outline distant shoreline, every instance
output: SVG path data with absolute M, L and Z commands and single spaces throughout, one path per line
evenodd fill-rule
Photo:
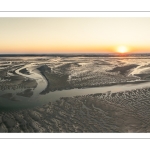
M 127 53 L 129 54 L 125 53 L 127 54 L 110 53 L 53 53 L 49 54 L 0 54 L 0 57 L 43 57 L 47 56 L 62 57 L 146 57 L 150 56 L 150 53 L 129 53 L 131 54 Z

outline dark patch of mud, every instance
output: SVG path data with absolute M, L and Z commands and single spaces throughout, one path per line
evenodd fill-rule
M 26 68 L 23 69 L 19 71 L 22 73 L 27 75 L 31 75 L 30 74 Z
M 33 91 L 30 89 L 26 89 L 25 91 L 18 93 L 17 94 L 17 95 L 27 97 L 31 97 L 33 95 Z
M 116 67 L 111 70 L 107 71 L 110 72 L 118 72 L 119 70 L 120 74 L 125 75 L 129 70 L 137 67 L 139 65 L 133 64 L 124 66 L 118 67 Z

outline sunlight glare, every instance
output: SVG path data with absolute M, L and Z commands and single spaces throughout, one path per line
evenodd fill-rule
M 128 48 L 125 46 L 120 46 L 117 48 L 117 52 L 122 53 L 124 53 L 128 52 Z

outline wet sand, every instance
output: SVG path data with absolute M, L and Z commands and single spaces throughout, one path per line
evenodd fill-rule
M 94 133 L 102 132 L 107 133 L 115 133 L 119 132 L 124 133 L 131 132 L 135 133 L 150 132 L 149 122 L 150 124 L 150 103 L 149 99 L 150 93 L 150 87 L 148 75 L 150 76 L 148 59 L 122 58 L 110 58 L 86 57 L 45 57 L 47 58 L 30 59 L 30 61 L 26 58 L 24 62 L 22 58 L 18 59 L 17 58 L 11 59 L 11 62 L 6 58 L 1 71 L 0 72 L 0 78 L 12 80 L 10 81 L 4 81 L 0 83 L 1 90 L 0 99 L 1 108 L 0 117 L 0 132 L 14 132 L 18 133 L 23 132 L 27 133 L 36 132 L 56 133 L 65 132 L 73 133 L 75 132 L 79 133 L 83 132 Z M 12 87 L 14 88 L 12 93 L 10 92 Z M 85 89 L 88 87 L 95 87 L 93 88 Z M 6 110 L 4 104 L 7 104 Z M 136 60 L 136 64 L 132 63 Z M 7 73 L 8 70 L 12 74 Z M 7 67 L 4 70 L 3 67 Z
M 150 125 L 149 127 L 150 119 L 150 109 L 149 111 L 150 104 L 150 100 L 143 94 L 147 91 L 150 96 L 150 89 L 146 89 L 144 90 L 135 90 L 126 92 L 126 94 L 122 93 L 102 93 L 82 96 L 70 97 L 63 97 L 58 100 L 54 102 L 50 102 L 44 106 L 12 112 L 4 112 L 0 114 L 0 132 L 18 132 L 33 133 L 31 132 L 46 133 L 92 133 L 137 133 L 150 132 Z

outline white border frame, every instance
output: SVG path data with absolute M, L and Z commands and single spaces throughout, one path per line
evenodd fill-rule
M 139 12 L 135 11 L 131 11 L 127 12 L 123 11 L 119 11 L 115 12 L 111 11 L 101 11 L 103 12 L 97 11 L 99 12 L 91 11 L 92 12 L 85 11 L 81 11 L 83 12 L 79 11 L 75 12 L 73 11 L 63 12 L 57 11 L 59 12 L 54 11 L 50 12 L 51 11 L 39 11 L 33 12 L 17 11 L 19 12 L 13 11 L 15 12 L 7 11 L 9 12 L 4 11 L 0 11 L 0 17 L 150 17 L 150 11 L 143 11 Z

